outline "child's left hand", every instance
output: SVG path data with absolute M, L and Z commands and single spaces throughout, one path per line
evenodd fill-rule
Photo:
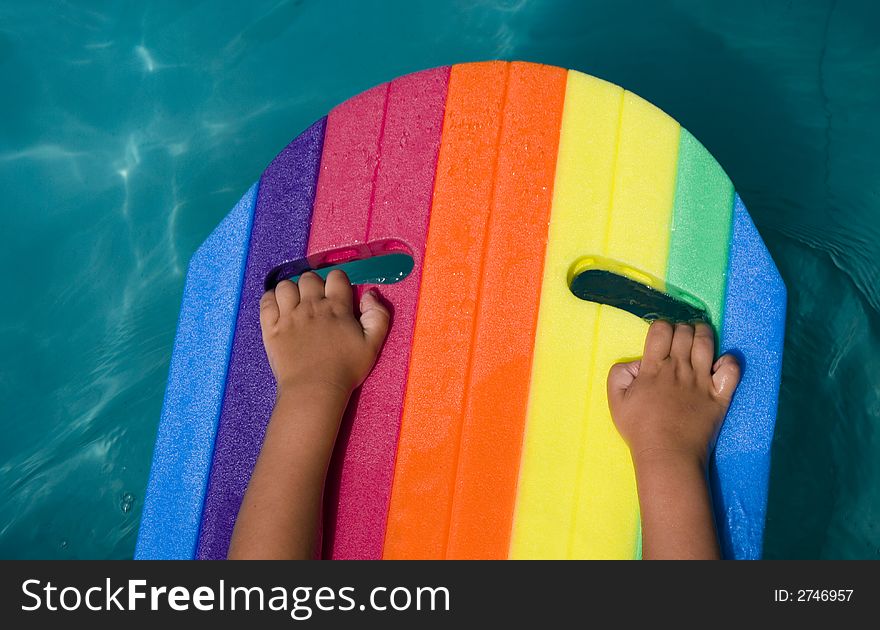
M 326 283 L 315 273 L 304 273 L 297 284 L 289 280 L 281 281 L 274 290 L 266 292 L 260 301 L 260 316 L 263 339 L 270 365 L 277 381 L 279 393 L 294 386 L 312 388 L 333 387 L 348 394 L 362 383 L 373 367 L 389 327 L 390 314 L 373 289 L 365 292 L 360 302 L 360 320 L 354 315 L 352 286 L 344 272 L 335 269 L 328 276 Z

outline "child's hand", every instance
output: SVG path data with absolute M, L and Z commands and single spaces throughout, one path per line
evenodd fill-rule
M 656 321 L 649 328 L 642 360 L 613 366 L 608 377 L 608 399 L 613 420 L 631 450 L 638 489 L 642 532 L 642 558 L 647 559 L 707 559 L 720 558 L 706 474 L 707 459 L 740 378 L 739 364 L 727 354 L 714 363 L 714 335 L 708 324 L 695 326 Z
M 278 386 L 277 400 L 266 430 L 265 438 L 238 515 L 229 550 L 228 558 L 266 559 L 270 558 L 301 559 L 320 557 L 321 540 L 320 531 L 321 513 L 326 476 L 340 423 L 352 391 L 361 384 L 373 367 L 389 327 L 390 313 L 373 291 L 366 292 L 361 300 L 359 321 L 354 315 L 352 286 L 343 271 L 333 270 L 325 282 L 315 273 L 304 273 L 296 284 L 286 279 L 263 295 L 260 304 L 260 318 L 265 349 Z
M 278 392 L 291 387 L 332 387 L 348 394 L 361 384 L 373 367 L 389 327 L 390 315 L 373 290 L 365 292 L 360 303 L 360 320 L 354 315 L 352 286 L 344 272 L 335 269 L 328 276 L 326 283 L 316 274 L 308 272 L 300 277 L 298 284 L 288 280 L 280 282 L 274 290 L 266 292 L 260 301 L 260 316 L 263 339 L 269 362 L 278 384 Z
M 707 324 L 689 325 L 656 321 L 651 325 L 646 339 L 643 359 L 639 361 L 613 365 L 608 377 L 608 400 L 613 419 L 619 431 L 629 446 L 634 460 L 646 457 L 671 455 L 691 458 L 704 468 L 740 378 L 739 364 L 731 355 L 724 355 L 714 363 L 714 335 Z

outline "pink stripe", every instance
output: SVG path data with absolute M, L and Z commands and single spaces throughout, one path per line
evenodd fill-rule
M 379 154 L 379 138 L 389 84 L 382 84 L 360 94 L 334 108 L 328 116 L 325 138 L 308 247 L 308 254 L 365 242 L 373 185 Z
M 435 172 L 442 128 L 449 68 L 445 67 L 408 75 L 372 89 L 337 107 L 329 114 L 308 253 L 392 237 L 407 243 L 416 262 L 413 273 L 399 284 L 380 287 L 380 292 L 393 309 L 393 324 L 377 365 L 355 398 L 342 425 L 326 486 L 324 556 L 336 559 L 381 559 L 382 551 L 418 295 Z

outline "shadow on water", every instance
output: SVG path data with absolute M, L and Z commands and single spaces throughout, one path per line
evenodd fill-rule
M 489 0 L 455 3 L 415 2 L 351 3 L 351 11 L 330 13 L 328 3 L 306 0 L 180 4 L 161 0 L 147 6 L 120 8 L 57 1 L 51 9 L 0 7 L 0 81 L 18 87 L 12 97 L 0 99 L 0 187 L 6 199 L 0 215 L 0 265 L 13 270 L 4 288 L 16 312 L 0 317 L 0 356 L 17 358 L 0 372 L 0 396 L 5 402 L 0 449 L 0 557 L 126 557 L 132 553 L 174 332 L 185 264 L 189 256 L 277 152 L 299 131 L 346 97 L 400 74 L 447 63 L 495 58 L 538 61 L 581 70 L 624 86 L 664 109 L 698 137 L 729 172 L 774 256 L 789 290 L 789 312 L 780 408 L 774 447 L 765 553 L 769 557 L 880 557 L 880 389 L 877 385 L 880 234 L 880 121 L 880 5 L 870 2 L 751 0 L 736 3 L 696 0 L 656 3 L 627 0 Z

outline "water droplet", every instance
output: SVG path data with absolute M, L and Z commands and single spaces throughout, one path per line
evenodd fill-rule
M 120 508 L 124 513 L 128 513 L 131 511 L 135 498 L 133 494 L 127 492 L 122 495 L 120 504 Z

